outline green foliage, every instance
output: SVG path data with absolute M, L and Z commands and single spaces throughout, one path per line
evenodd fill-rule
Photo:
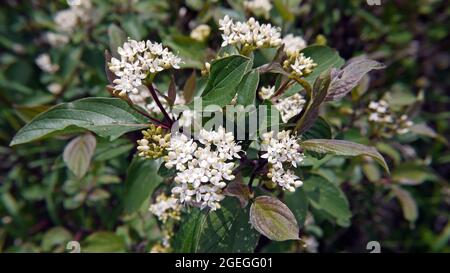
M 132 162 L 128 170 L 127 177 L 125 181 L 126 186 L 124 196 L 124 207 L 126 213 L 131 213 L 135 212 L 140 209 L 144 202 L 148 200 L 151 195 L 156 187 L 162 182 L 162 178 L 157 174 L 158 168 L 158 162 L 154 161 L 144 160 L 140 158 L 136 157 Z
M 128 132 L 135 131 L 147 127 L 145 118 L 121 99 L 99 98 L 87 98 L 69 103 L 65 103 L 58 105 L 39 115 L 35 118 L 18 132 L 12 141 L 10 145 L 16 145 L 25 143 L 53 135 L 76 132 L 81 128 L 89 130 L 97 134 L 102 137 L 108 137 L 113 140 Z
M 249 212 L 248 208 L 243 209 L 239 207 L 237 200 L 230 199 L 223 202 L 223 206 L 220 210 L 213 212 L 206 212 L 195 209 L 182 221 L 180 229 L 174 237 L 173 246 L 175 252 L 197 253 L 222 252 L 245 253 L 254 251 L 259 235 L 251 226 L 248 221 Z
M 172 252 L 313 252 L 310 241 L 317 241 L 319 252 L 364 252 L 368 238 L 380 241 L 384 252 L 450 252 L 449 193 L 449 146 L 448 51 L 445 43 L 449 30 L 444 25 L 450 15 L 446 1 L 432 1 L 425 5 L 419 1 L 384 1 L 380 7 L 369 7 L 365 1 L 272 1 L 273 6 L 267 18 L 245 9 L 241 1 L 123 1 L 93 0 L 93 19 L 77 25 L 71 33 L 62 32 L 54 19 L 57 12 L 69 8 L 65 1 L 9 1 L 0 7 L 0 252 L 70 252 L 70 241 L 80 242 L 81 252 L 150 252 L 169 235 Z M 306 159 L 294 169 L 304 185 L 291 194 L 270 183 L 266 174 L 269 166 L 261 158 L 259 142 L 246 139 L 240 143 L 246 151 L 236 171 L 236 179 L 228 182 L 221 208 L 215 211 L 183 208 L 180 222 L 170 219 L 164 223 L 148 212 L 148 207 L 162 194 L 169 195 L 176 170 L 165 167 L 162 160 L 140 160 L 136 155 L 136 140 L 142 138 L 139 131 L 148 127 L 153 118 L 169 123 L 160 113 L 147 113 L 145 107 L 152 99 L 133 107 L 123 99 L 111 98 L 112 73 L 108 70 L 109 54 L 118 58 L 117 50 L 128 37 L 161 42 L 184 60 L 180 70 L 159 73 L 153 82 L 168 112 L 172 111 L 174 93 L 191 105 L 194 98 L 201 96 L 204 104 L 224 107 L 235 102 L 239 105 L 269 106 L 277 104 L 276 98 L 262 100 L 257 94 L 263 86 L 275 85 L 277 89 L 290 80 L 280 98 L 301 94 L 306 100 L 304 107 L 286 123 L 281 122 L 280 111 L 270 108 L 265 119 L 258 121 L 260 133 L 272 125 L 280 125 L 287 130 L 295 129 Z M 281 50 L 266 48 L 247 53 L 232 46 L 222 48 L 218 20 L 226 14 L 241 21 L 249 16 L 282 28 L 283 36 L 290 33 L 304 37 L 308 46 L 301 51 L 319 65 L 301 81 L 294 81 L 279 63 L 284 57 Z M 405 134 L 388 135 L 369 119 L 368 103 L 381 100 L 388 102 L 390 112 L 406 115 L 414 123 Z M 212 33 L 201 43 L 190 36 L 192 28 L 207 23 Z M 44 52 L 59 69 L 51 73 L 36 66 L 36 58 Z M 51 45 L 47 36 L 48 32 L 66 35 L 68 41 Z M 276 243 L 260 237 L 260 233 L 273 240 L 288 240 Z M 204 62 L 212 63 L 209 74 Z

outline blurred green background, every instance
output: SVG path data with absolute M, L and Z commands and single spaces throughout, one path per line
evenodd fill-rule
M 250 15 L 239 0 L 228 1 L 95 0 L 76 18 L 65 15 L 57 20 L 57 13 L 70 8 L 67 1 L 23 1 L 5 0 L 0 8 L 0 252 L 66 252 L 66 243 L 73 240 L 81 241 L 85 251 L 130 252 L 147 252 L 161 237 L 156 220 L 148 212 L 148 204 L 133 214 L 123 212 L 127 197 L 126 189 L 127 169 L 133 157 L 137 134 L 111 142 L 100 138 L 88 172 L 81 178 L 74 175 L 64 164 L 61 154 L 71 137 L 60 137 L 15 147 L 8 146 L 12 137 L 29 120 L 52 105 L 89 96 L 110 96 L 106 89 L 104 50 L 116 46 L 117 35 L 160 41 L 185 59 L 185 69 L 175 72 L 180 89 L 194 69 L 200 69 L 220 47 L 221 40 L 217 21 L 227 13 L 241 19 Z M 366 1 L 273 0 L 269 18 L 258 18 L 282 27 L 283 34 L 291 33 L 302 36 L 310 44 L 325 44 L 336 49 L 345 60 L 364 54 L 387 65 L 387 69 L 373 73 L 364 85 L 365 96 L 358 105 L 353 104 L 355 97 L 331 105 L 324 113 L 328 117 L 336 135 L 346 132 L 346 137 L 364 141 L 360 132 L 342 129 L 354 125 L 348 110 L 366 105 L 369 101 L 388 96 L 399 105 L 417 104 L 420 109 L 414 117 L 415 123 L 426 123 L 429 130 L 418 135 L 407 135 L 395 140 L 377 140 L 393 169 L 393 178 L 381 177 L 378 171 L 373 171 L 373 165 L 351 166 L 338 161 L 330 163 L 325 169 L 335 174 L 348 198 L 353 214 L 351 226 L 343 228 L 317 218 L 302 231 L 315 241 L 319 252 L 366 252 L 366 243 L 372 240 L 379 241 L 384 252 L 450 252 L 450 189 L 448 181 L 450 174 L 450 150 L 445 140 L 450 136 L 449 68 L 450 64 L 450 2 L 434 0 L 404 0 L 382 1 L 380 6 L 368 5 Z M 272 243 L 262 239 L 256 250 L 262 252 L 284 252 L 303 251 L 294 242 Z M 193 41 L 189 36 L 190 31 L 199 24 L 208 24 L 213 30 L 206 42 Z M 393 182 L 407 188 L 408 199 L 395 198 L 383 184 Z M 69 31 L 61 29 L 63 23 L 69 25 L 76 20 L 75 27 Z M 42 56 L 50 58 L 43 70 L 45 60 L 37 61 Z M 264 50 L 256 58 L 264 61 Z

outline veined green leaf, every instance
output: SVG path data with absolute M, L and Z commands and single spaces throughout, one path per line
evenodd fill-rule
M 130 166 L 128 170 L 127 178 L 125 182 L 126 185 L 124 201 L 124 208 L 126 213 L 132 213 L 140 209 L 143 204 L 151 195 L 156 187 L 161 183 L 163 179 L 157 174 L 159 165 L 159 162 L 154 160 L 146 160 L 139 157 L 135 157 Z
M 193 209 L 181 223 L 180 229 L 175 235 L 173 239 L 173 248 L 175 252 L 192 253 L 210 253 L 208 252 L 219 253 L 225 252 L 234 253 L 250 253 L 254 251 L 260 235 L 252 228 L 248 221 L 249 213 L 248 208 L 240 208 L 237 199 L 227 198 L 222 202 L 222 206 L 219 210 L 212 212 L 202 211 L 198 209 Z
M 348 226 L 350 223 L 351 213 L 348 201 L 345 195 L 339 187 L 333 183 L 322 177 L 317 175 L 312 175 L 304 181 L 303 189 L 312 207 L 313 207 L 321 212 L 331 220 L 334 220 L 339 226 Z
M 259 74 L 257 70 L 253 69 L 249 73 L 245 75 L 242 81 L 237 88 L 237 101 L 238 105 L 242 105 L 244 106 L 251 105 L 255 103 L 256 93 L 258 87 L 259 81 Z
M 250 209 L 250 220 L 254 228 L 269 239 L 277 241 L 294 240 L 299 240 L 299 228 L 295 217 L 287 206 L 276 198 L 268 196 L 258 196 L 255 200 Z
M 319 153 L 333 154 L 337 155 L 346 156 L 368 156 L 372 158 L 378 162 L 387 172 L 389 172 L 389 168 L 383 157 L 374 147 L 362 145 L 362 144 L 346 141 L 340 140 L 318 139 L 310 139 L 312 140 L 307 140 L 300 143 L 303 148 L 307 150 Z
M 10 145 L 16 145 L 25 143 L 40 139 L 49 136 L 77 131 L 81 131 L 80 128 L 91 131 L 102 137 L 107 137 L 111 139 L 115 139 L 128 132 L 139 130 L 148 126 L 146 118 L 133 109 L 124 100 L 113 98 L 87 98 L 68 103 L 60 104 L 37 116 L 20 130 L 13 139 Z
M 249 58 L 239 55 L 234 55 L 214 61 L 211 66 L 211 70 L 206 87 L 205 88 L 202 95 L 204 106 L 215 104 L 214 105 L 224 106 L 231 102 L 236 93 L 236 88 L 243 78 L 248 64 L 251 60 Z

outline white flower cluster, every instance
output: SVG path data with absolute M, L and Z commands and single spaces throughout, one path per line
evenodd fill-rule
M 222 37 L 223 39 L 222 48 L 228 45 L 243 46 L 249 47 L 253 49 L 268 47 L 276 47 L 280 46 L 282 42 L 280 29 L 269 24 L 261 24 L 252 17 L 246 22 L 240 22 L 234 23 L 227 14 L 223 19 L 219 20 L 219 29 L 223 31 Z
M 368 107 L 369 117 L 369 121 L 376 123 L 382 126 L 386 129 L 387 133 L 395 133 L 400 135 L 408 133 L 413 125 L 413 121 L 409 120 L 408 116 L 403 114 L 399 117 L 392 112 L 388 104 L 385 100 L 381 100 L 377 102 L 375 101 L 370 102 Z
M 302 95 L 298 93 L 295 94 L 289 97 L 279 99 L 275 102 L 275 106 L 280 113 L 283 121 L 286 122 L 290 119 L 296 115 L 300 113 L 305 105 L 306 101 Z
M 194 206 L 198 206 L 202 209 L 208 206 L 212 211 L 220 208 L 219 202 L 225 197 L 221 192 L 227 185 L 225 181 L 230 181 L 234 179 L 233 170 L 236 164 L 230 160 L 241 157 L 237 154 L 241 151 L 241 146 L 234 141 L 234 137 L 232 133 L 227 133 L 223 127 L 219 127 L 217 131 L 211 131 L 201 130 L 198 137 L 198 143 L 184 135 L 180 133 L 172 134 L 170 145 L 167 149 L 168 153 L 165 165 L 168 168 L 175 168 L 178 172 L 174 180 L 177 185 L 172 189 L 172 193 L 178 198 L 180 203 Z
M 67 35 L 51 32 L 46 32 L 44 37 L 45 41 L 53 47 L 60 47 L 66 45 L 69 41 L 70 40 L 68 36 Z
M 162 44 L 149 41 L 137 41 L 129 38 L 128 41 L 124 43 L 123 47 L 118 47 L 118 53 L 122 59 L 112 58 L 109 64 L 109 68 L 118 78 L 114 80 L 115 90 L 118 91 L 120 96 L 124 96 L 129 93 L 134 94 L 138 94 L 143 80 L 147 77 L 149 73 L 156 73 L 166 69 L 173 68 L 178 69 L 181 62 L 180 58 L 162 46 Z
M 205 41 L 209 36 L 211 31 L 211 29 L 208 25 L 204 24 L 201 24 L 193 29 L 190 34 L 190 37 L 195 40 L 201 42 Z
M 283 38 L 282 42 L 284 46 L 284 51 L 288 57 L 297 56 L 299 55 L 301 50 L 305 48 L 307 45 L 305 41 L 302 37 L 298 36 L 294 36 L 293 34 L 289 34 Z
M 179 127 L 190 128 L 192 125 L 192 129 L 195 129 L 199 127 L 201 123 L 201 116 L 199 112 L 194 110 L 186 109 L 181 113 L 181 117 L 178 120 L 178 125 Z
M 302 186 L 303 182 L 294 173 L 290 168 L 292 166 L 297 168 L 297 164 L 303 161 L 304 156 L 300 151 L 300 147 L 295 136 L 291 136 L 289 131 L 282 131 L 277 133 L 271 132 L 265 133 L 262 137 L 262 147 L 266 152 L 260 157 L 267 159 L 270 166 L 268 176 L 275 183 L 284 189 L 293 192 L 298 187 Z
M 43 71 L 49 73 L 53 74 L 57 72 L 59 69 L 60 68 L 58 64 L 53 64 L 51 60 L 50 55 L 46 53 L 42 53 L 44 54 L 40 54 L 35 60 L 36 65 Z
M 269 86 L 265 87 L 261 87 L 260 91 L 258 93 L 259 97 L 263 100 L 270 99 L 271 97 L 275 92 L 275 86 Z
M 391 123 L 395 122 L 393 117 L 390 113 L 390 111 L 388 103 L 385 100 L 381 100 L 377 102 L 374 101 L 370 102 L 369 106 L 368 106 L 370 113 L 369 117 L 369 121 L 370 121 L 378 123 Z
M 93 17 L 93 8 L 91 0 L 78 0 L 74 1 L 68 1 L 70 8 L 62 10 L 56 13 L 54 20 L 58 33 L 53 32 L 49 32 L 45 33 L 43 37 L 45 41 L 53 47 L 59 47 L 63 46 L 68 43 L 70 39 L 69 37 L 76 29 L 80 24 L 87 23 L 91 21 Z
M 52 83 L 47 86 L 47 90 L 51 93 L 55 95 L 57 95 L 61 93 L 63 89 L 63 86 L 59 83 Z
M 274 105 L 281 115 L 283 121 L 286 122 L 293 117 L 301 112 L 306 102 L 306 101 L 302 95 L 298 93 L 294 94 L 294 95 L 284 98 L 277 99 L 274 101 Z M 258 93 L 261 99 L 269 99 L 275 92 L 275 86 L 268 86 L 266 87 L 262 87 Z
M 74 32 L 79 23 L 84 23 L 89 22 L 92 18 L 91 19 L 92 4 L 90 0 L 77 0 L 77 4 L 72 4 L 69 9 L 61 10 L 55 15 L 54 20 L 57 25 L 58 30 L 65 33 L 70 34 Z
M 164 193 L 159 195 L 156 199 L 156 203 L 152 204 L 149 209 L 150 212 L 154 215 L 161 221 L 164 223 L 170 218 L 174 219 L 175 220 L 180 220 L 181 205 L 179 204 L 178 199 L 171 196 L 169 197 L 164 194 Z
M 293 73 L 298 76 L 303 76 L 308 74 L 312 72 L 313 68 L 317 66 L 317 65 L 313 60 L 311 57 L 305 57 L 303 53 L 300 53 L 295 59 L 294 63 L 290 65 L 291 68 Z
M 245 9 L 246 9 L 254 14 L 254 15 L 259 16 L 264 16 L 267 20 L 270 16 L 270 10 L 272 9 L 272 5 L 269 0 L 249 0 L 243 2 Z

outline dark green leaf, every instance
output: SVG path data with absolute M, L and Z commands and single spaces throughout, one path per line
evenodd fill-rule
M 90 253 L 109 253 L 124 252 L 126 247 L 123 237 L 119 236 L 114 233 L 106 231 L 102 231 L 91 234 L 81 243 L 81 252 Z
M 211 105 L 215 105 L 224 106 L 231 102 L 236 93 L 236 88 L 243 78 L 248 64 L 250 60 L 244 56 L 238 55 L 233 55 L 212 62 L 210 75 L 205 89 L 202 94 L 204 106 Z
M 110 98 L 87 98 L 68 103 L 60 104 L 37 116 L 17 133 L 10 145 L 16 145 L 26 143 L 46 137 L 58 134 L 69 133 L 77 131 L 81 128 L 92 131 L 100 136 L 115 139 L 125 133 L 142 129 L 148 126 L 146 118 L 130 107 L 127 103 L 120 99 Z
M 348 226 L 350 223 L 351 213 L 348 201 L 345 195 L 339 187 L 333 183 L 320 176 L 314 175 L 304 181 L 303 189 L 312 207 L 322 212 L 341 226 Z
M 198 209 L 193 209 L 180 224 L 180 229 L 175 235 L 173 239 L 173 248 L 175 252 L 192 253 L 220 253 L 225 252 L 234 253 L 238 252 L 245 253 L 249 253 L 253 252 L 258 241 L 259 235 L 251 226 L 248 221 L 249 213 L 248 208 L 240 208 L 237 200 L 226 198 L 222 203 L 222 207 L 216 211 L 212 212 L 201 211 Z
M 125 182 L 125 186 L 124 207 L 126 213 L 132 213 L 140 209 L 144 202 L 149 199 L 155 188 L 161 183 L 163 179 L 157 173 L 159 165 L 158 161 L 139 158 L 140 157 L 135 157 L 130 166 L 127 173 L 127 177 Z
M 237 104 L 245 106 L 249 105 L 253 105 L 255 103 L 256 93 L 258 87 L 259 81 L 259 75 L 258 71 L 254 69 L 244 76 L 244 77 L 242 81 L 237 88 L 237 93 L 238 95 L 237 100 Z

